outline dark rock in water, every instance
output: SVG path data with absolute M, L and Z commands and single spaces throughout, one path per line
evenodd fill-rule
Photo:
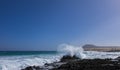
M 80 59 L 79 57 L 78 59 L 78 57 L 74 55 L 75 56 L 66 55 L 62 57 L 60 61 L 61 62 L 67 62 L 68 61 Z
M 52 70 L 53 68 L 57 68 L 64 64 L 67 64 L 63 62 L 55 62 L 53 63 L 47 63 L 43 65 L 45 66 L 29 66 L 24 69 L 21 70 Z
M 68 63 L 64 64 L 57 68 L 51 69 L 54 70 L 120 70 L 120 62 L 112 61 L 110 60 L 112 59 L 81 59 L 83 60 L 74 61 L 66 62 Z
M 116 58 L 114 59 L 120 61 L 120 56 Z
M 29 66 L 24 69 L 21 70 L 41 70 L 39 66 Z
M 47 63 L 43 66 L 42 67 L 38 66 L 31 66 L 27 67 L 24 69 L 21 70 L 120 70 L 120 61 L 117 59 L 120 59 L 120 57 L 119 57 L 115 59 L 79 59 L 78 57 L 74 56 L 72 57 L 68 55 L 62 57 L 60 62 Z

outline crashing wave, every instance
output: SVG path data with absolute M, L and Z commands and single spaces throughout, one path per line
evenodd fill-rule
M 58 51 L 61 52 L 62 52 L 66 55 L 70 55 L 72 58 L 74 55 L 82 59 L 86 57 L 86 54 L 85 56 L 84 51 L 82 47 L 78 47 L 66 44 L 63 44 L 59 46 Z

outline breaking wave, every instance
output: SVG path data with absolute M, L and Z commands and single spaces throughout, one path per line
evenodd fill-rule
M 106 52 L 92 51 L 84 51 L 84 49 L 80 46 L 76 46 L 65 44 L 61 44 L 58 48 L 59 53 L 60 52 L 63 52 L 65 56 L 66 55 L 74 56 L 74 55 L 82 59 L 91 59 L 98 58 L 102 59 L 107 58 L 112 58 L 113 59 L 118 57 L 119 55 L 120 57 L 120 52 Z
M 42 66 L 46 63 L 51 63 L 57 61 L 59 61 L 62 56 L 64 55 L 68 55 L 73 56 L 75 55 L 82 59 L 87 59 L 102 58 L 100 59 L 109 58 L 115 58 L 119 56 L 120 56 L 120 52 L 106 52 L 90 51 L 84 51 L 82 47 L 76 46 L 65 44 L 61 44 L 58 48 L 58 50 L 56 51 L 61 52 L 56 54 L 51 54 L 47 53 L 46 55 L 46 53 L 41 55 L 28 55 L 20 56 L 22 55 L 14 56 L 0 56 L 0 70 L 20 70 L 28 66 L 34 66 L 34 65 L 38 66 Z
M 33 65 L 38 66 L 42 66 L 46 63 L 50 63 L 54 62 L 59 61 L 59 58 L 61 57 L 54 55 L 55 56 L 49 55 L 43 55 L 45 56 L 41 55 L 43 56 L 40 55 L 38 56 L 15 56 L 9 57 L 11 56 L 7 57 L 6 56 L 4 57 L 0 57 L 0 70 L 20 70 L 28 66 L 35 66 Z
M 79 47 L 66 44 L 63 44 L 59 46 L 58 51 L 61 52 L 62 52 L 66 55 L 74 56 L 74 55 L 82 59 L 86 57 L 86 54 L 85 56 L 84 51 L 82 47 Z

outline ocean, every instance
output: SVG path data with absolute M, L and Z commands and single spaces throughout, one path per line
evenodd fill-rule
M 42 66 L 46 63 L 50 63 L 54 62 L 59 61 L 62 56 L 64 55 L 68 55 L 72 56 L 75 55 L 82 59 L 91 59 L 98 58 L 102 59 L 107 58 L 111 58 L 113 59 L 118 57 L 119 55 L 120 57 L 120 52 L 106 52 L 90 51 L 85 51 L 81 48 L 83 47 L 76 47 L 68 45 L 60 48 L 58 49 L 60 50 L 54 51 L 0 51 L 0 70 L 19 70 L 23 69 L 28 66 Z
M 60 57 L 61 56 L 57 54 L 60 54 L 55 51 L 0 51 L 0 70 L 20 70 L 28 66 L 38 65 L 41 66 L 45 64 L 46 63 L 50 63 L 54 62 L 59 61 Z

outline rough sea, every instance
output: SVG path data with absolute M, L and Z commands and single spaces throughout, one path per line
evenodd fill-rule
M 120 52 L 105 52 L 89 51 L 85 51 L 81 48 L 83 47 L 76 47 L 69 45 L 62 45 L 62 47 L 58 47 L 60 48 L 56 51 L 1 51 L 0 54 L 0 70 L 20 70 L 28 66 L 42 66 L 46 63 L 50 63 L 54 62 L 59 61 L 62 56 L 65 55 L 71 55 L 71 56 L 75 55 L 81 58 L 82 59 L 87 59 L 102 58 L 100 59 L 109 58 L 118 58 L 116 57 L 120 56 Z

